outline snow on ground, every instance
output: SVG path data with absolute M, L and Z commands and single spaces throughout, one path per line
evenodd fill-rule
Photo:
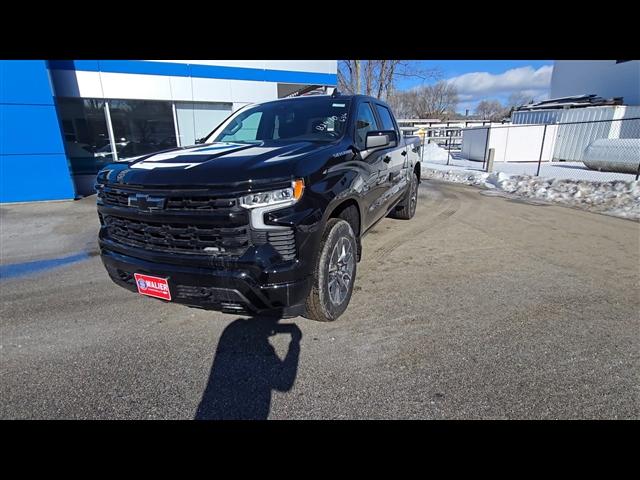
M 422 168 L 422 178 L 479 186 L 499 192 L 511 197 L 532 199 L 561 204 L 628 219 L 640 220 L 640 182 L 636 181 L 634 175 L 590 170 L 581 162 L 546 162 L 541 165 L 540 176 L 536 176 L 537 163 L 494 163 L 493 173 L 483 172 L 481 162 L 467 160 L 459 157 L 458 152 L 451 155 L 444 149 L 432 143 L 425 145 Z
M 423 146 L 422 155 L 422 161 L 427 162 L 442 162 L 446 163 L 448 156 L 448 152 L 434 143 L 428 143 Z
M 545 201 L 584 209 L 596 212 L 629 219 L 640 220 L 640 181 L 615 181 L 601 182 L 585 180 L 580 180 L 539 177 L 528 175 L 513 175 L 502 172 L 496 172 L 490 173 L 458 169 L 435 169 L 425 163 L 422 169 L 422 178 L 439 180 L 483 187 L 503 193 L 507 196 Z
M 543 162 L 541 166 L 540 176 L 554 178 L 580 180 L 605 181 L 612 181 L 616 180 L 631 181 L 635 180 L 635 175 L 622 173 L 610 172 L 601 172 L 589 169 L 581 162 Z M 459 171 L 471 170 L 482 171 L 482 162 L 468 160 L 459 157 L 455 152 L 449 162 L 447 166 L 447 154 L 446 150 L 441 149 L 444 153 L 444 160 L 427 160 L 426 154 L 424 161 L 426 167 L 441 170 L 461 170 Z M 535 176 L 537 169 L 537 163 L 533 162 L 518 162 L 514 163 L 496 162 L 493 169 L 494 171 L 517 175 L 526 175 Z

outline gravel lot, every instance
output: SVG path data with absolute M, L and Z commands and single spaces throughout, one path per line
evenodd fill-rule
M 422 184 L 416 217 L 411 221 L 384 219 L 365 239 L 354 295 L 347 313 L 334 323 L 321 325 L 298 317 L 277 323 L 193 309 L 135 295 L 112 284 L 95 254 L 97 222 L 93 198 L 75 202 L 0 207 L 2 251 L 0 350 L 1 418 L 210 418 L 225 417 L 317 419 L 392 418 L 640 418 L 640 223 L 567 208 L 506 199 L 471 187 L 427 181 Z M 55 268 L 42 260 L 64 258 Z M 23 268 L 7 265 L 36 261 Z

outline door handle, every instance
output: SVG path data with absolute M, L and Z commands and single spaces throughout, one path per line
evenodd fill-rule
M 391 157 L 387 155 L 387 157 L 386 155 L 383 159 L 383 162 L 388 163 L 390 162 L 391 158 Z
M 407 154 L 407 151 L 405 150 L 404 150 L 400 153 L 404 156 L 408 155 Z

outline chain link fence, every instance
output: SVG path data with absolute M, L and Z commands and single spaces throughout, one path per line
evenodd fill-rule
M 545 124 L 514 124 L 483 126 L 464 129 L 461 143 L 449 142 L 443 147 L 433 142 L 433 138 L 423 137 L 421 155 L 426 168 L 432 166 L 437 169 L 450 168 L 483 171 L 496 171 L 511 174 L 534 175 L 543 177 L 607 182 L 622 180 L 626 181 L 637 180 L 640 175 L 640 118 L 622 118 L 618 119 L 583 121 Z

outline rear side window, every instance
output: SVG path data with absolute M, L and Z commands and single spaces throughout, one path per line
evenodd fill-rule
M 361 103 L 358 108 L 356 119 L 356 147 L 360 149 L 364 149 L 366 140 L 367 131 L 378 130 L 377 124 L 373 112 L 369 103 Z
M 395 130 L 395 126 L 392 117 L 391 113 L 388 108 L 376 104 L 376 108 L 382 123 L 382 130 Z

